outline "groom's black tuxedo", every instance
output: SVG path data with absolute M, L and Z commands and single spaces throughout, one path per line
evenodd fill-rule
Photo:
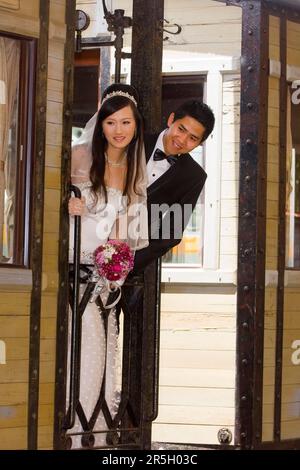
M 203 188 L 207 175 L 201 166 L 193 160 L 189 154 L 181 154 L 176 162 L 161 176 L 148 187 L 147 192 L 147 198 L 149 225 L 149 246 L 136 252 L 135 257 L 135 269 L 138 270 L 145 268 L 152 260 L 157 259 L 163 255 L 171 248 L 177 245 L 181 240 L 175 232 L 174 227 L 171 226 L 170 236 L 166 239 L 161 238 L 155 239 L 150 237 L 151 229 L 150 225 L 151 221 L 151 209 L 153 209 L 153 205 L 159 205 L 166 204 L 171 207 L 174 204 L 180 204 L 183 215 L 184 205 L 189 204 L 194 209 L 199 196 Z M 145 136 L 145 148 L 147 163 L 151 156 L 155 145 L 157 141 L 158 135 Z M 189 220 L 182 220 L 182 232 L 186 226 Z

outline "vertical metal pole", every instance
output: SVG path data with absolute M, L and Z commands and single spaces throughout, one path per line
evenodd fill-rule
M 45 152 L 46 132 L 46 115 L 47 103 L 48 45 L 50 4 L 49 0 L 44 1 L 40 0 L 39 4 L 40 12 L 40 34 L 38 44 L 38 48 L 36 69 L 37 73 L 36 96 L 36 106 L 35 131 L 36 135 L 35 148 L 33 184 L 34 188 L 33 200 L 31 250 L 31 265 L 33 276 L 33 282 L 31 298 L 30 315 L 30 337 L 28 413 L 27 423 L 28 427 L 27 440 L 28 450 L 36 450 L 38 446 L 38 426 L 39 392 L 40 346 L 40 324 L 43 248 L 44 193 Z
M 143 0 L 133 0 L 133 19 L 132 42 L 132 56 L 131 79 L 132 85 L 136 87 L 139 92 L 142 113 L 145 119 L 146 131 L 150 133 L 159 131 L 161 127 L 161 110 L 162 80 L 161 76 L 162 64 L 163 36 L 163 22 L 164 0 L 153 0 L 150 2 Z
M 161 126 L 161 96 L 162 80 L 161 76 L 162 64 L 163 34 L 163 22 L 164 0 L 153 0 L 149 3 L 142 0 L 133 0 L 132 61 L 131 84 L 137 88 L 140 98 L 140 107 L 145 120 L 146 131 L 150 133 L 159 131 Z M 142 427 L 141 445 L 143 449 L 151 448 L 151 432 L 152 420 L 157 415 L 159 334 L 160 324 L 159 320 L 160 280 L 160 271 L 155 261 L 144 272 L 144 299 L 142 316 L 138 317 L 140 335 L 138 339 L 138 349 L 141 353 L 140 380 L 136 387 L 140 387 L 140 404 Z
M 237 308 L 237 370 L 236 393 L 236 444 L 247 450 L 261 442 L 261 428 L 264 320 L 266 216 L 267 128 L 268 92 L 268 16 L 261 0 L 243 1 L 239 3 L 243 9 L 242 35 L 241 96 L 241 115 L 239 213 L 238 242 L 238 285 Z
M 63 438 L 63 423 L 66 410 L 66 383 L 68 336 L 68 311 L 69 307 L 68 300 L 69 285 L 68 258 L 69 222 L 67 206 L 68 206 L 71 159 L 72 112 L 73 92 L 73 76 L 74 54 L 75 16 L 76 4 L 76 0 L 66 0 L 65 11 L 65 22 L 67 26 L 64 56 L 64 93 L 63 116 L 62 154 L 61 165 L 61 179 L 62 183 L 61 192 L 61 201 L 60 222 L 59 231 L 60 235 L 59 244 L 59 285 L 57 311 L 57 317 L 56 362 L 55 391 L 54 432 L 54 449 L 61 449 L 65 447 L 65 441 Z

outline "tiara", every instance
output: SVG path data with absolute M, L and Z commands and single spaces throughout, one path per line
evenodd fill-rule
M 129 99 L 137 106 L 137 102 L 134 97 L 127 92 L 124 92 L 120 90 L 118 90 L 110 93 L 105 96 L 102 101 L 102 104 L 107 100 L 115 96 L 121 96 L 125 97 Z

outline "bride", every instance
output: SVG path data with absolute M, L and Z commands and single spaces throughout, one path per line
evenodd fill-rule
M 113 84 L 104 92 L 100 109 L 87 124 L 82 135 L 74 144 L 72 150 L 72 183 L 80 189 L 82 198 L 71 197 L 68 205 L 70 217 L 70 261 L 73 261 L 73 246 L 74 216 L 81 216 L 81 240 L 80 263 L 90 265 L 94 264 L 93 254 L 96 248 L 106 243 L 108 239 L 120 239 L 126 242 L 134 252 L 148 245 L 148 232 L 146 204 L 146 164 L 143 146 L 143 122 L 137 106 L 138 99 L 136 90 L 132 86 L 123 84 Z M 103 446 L 107 445 L 106 436 L 110 418 L 115 416 L 119 402 L 116 379 L 118 364 L 118 330 L 115 308 L 109 309 L 108 319 L 91 297 L 81 318 L 80 392 L 79 400 L 76 404 L 75 424 L 68 432 L 72 439 L 72 447 L 79 448 L 86 445 Z M 101 303 L 107 306 L 109 291 L 101 293 Z M 107 413 L 101 405 L 103 398 L 111 416 L 107 420 Z M 68 377 L 70 374 L 70 350 L 68 356 Z M 81 299 L 86 285 L 80 285 Z M 89 443 L 82 433 L 88 431 Z M 69 399 L 67 386 L 67 406 Z

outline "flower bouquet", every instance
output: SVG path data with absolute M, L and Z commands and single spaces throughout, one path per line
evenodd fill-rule
M 121 287 L 130 271 L 133 269 L 134 263 L 134 254 L 126 242 L 118 240 L 108 240 L 108 242 L 98 247 L 94 252 L 95 269 L 96 273 L 95 274 L 98 279 L 92 297 L 91 302 L 94 301 L 96 295 L 98 295 L 104 287 L 109 292 L 114 292 L 119 289 L 119 297 L 111 304 L 106 306 L 106 308 L 111 308 L 118 303 L 121 297 Z

